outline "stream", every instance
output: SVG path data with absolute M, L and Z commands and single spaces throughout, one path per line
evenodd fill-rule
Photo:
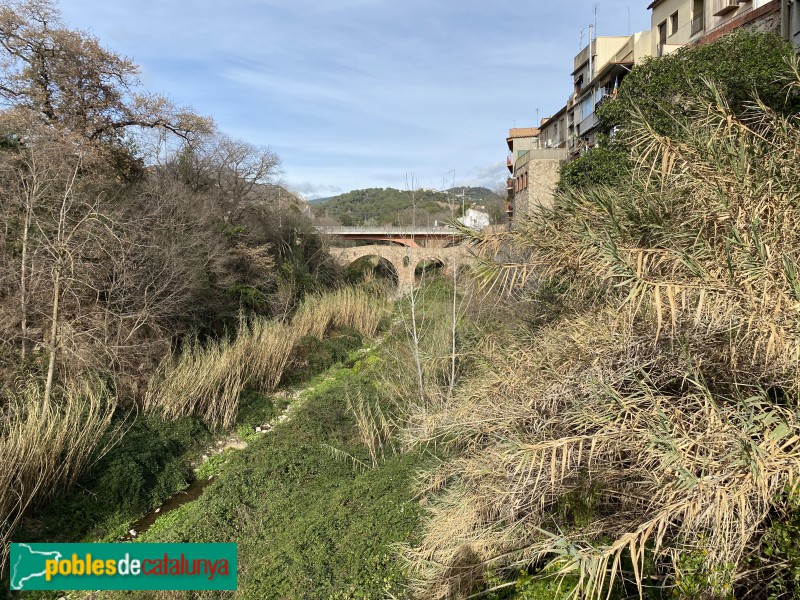
M 149 529 L 158 518 L 176 509 L 185 504 L 195 500 L 201 496 L 204 490 L 212 481 L 213 477 L 209 478 L 195 480 L 185 489 L 175 494 L 166 500 L 162 505 L 146 514 L 133 524 L 130 530 L 119 541 L 132 541 Z

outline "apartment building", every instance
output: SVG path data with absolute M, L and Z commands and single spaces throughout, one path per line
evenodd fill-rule
M 574 57 L 572 74 L 573 80 L 573 91 L 564 107 L 551 117 L 542 121 L 540 128 L 540 140 L 546 148 L 567 148 L 571 156 L 595 145 L 596 131 L 599 123 L 596 112 L 598 107 L 609 98 L 614 96 L 619 85 L 633 66 L 647 56 L 651 56 L 651 31 L 642 31 L 629 36 L 600 36 L 594 39 Z
M 614 96 L 619 85 L 629 71 L 646 57 L 663 56 L 685 45 L 710 43 L 734 29 L 745 28 L 775 32 L 792 41 L 800 48 L 800 0 L 652 0 L 649 5 L 652 28 L 629 36 L 600 36 L 593 39 L 573 58 L 573 91 L 565 105 L 552 116 L 542 120 L 538 127 L 510 129 L 507 140 L 509 151 L 507 166 L 511 175 L 507 181 L 509 196 L 515 198 L 515 213 L 525 213 L 538 203 L 546 205 L 551 201 L 561 163 L 595 145 L 598 126 L 597 109 L 601 104 Z
M 507 143 L 509 152 L 506 163 L 510 173 L 507 184 L 509 198 L 513 200 L 515 215 L 527 214 L 535 205 L 547 205 L 551 204 L 561 165 L 567 157 L 565 150 L 544 147 L 539 128 L 531 127 L 529 128 L 513 128 L 508 131 Z
M 540 133 L 539 129 L 535 127 L 530 127 L 526 128 L 511 128 L 506 139 L 509 152 L 506 163 L 509 172 L 513 175 L 515 162 L 526 152 L 532 148 L 538 148 Z
M 693 45 L 713 42 L 721 36 L 735 29 L 746 28 L 772 32 L 794 40 L 797 46 L 800 42 L 798 35 L 798 12 L 796 0 L 653 0 L 647 8 L 651 10 L 652 38 L 652 52 L 654 56 L 662 56 L 670 53 L 685 45 Z

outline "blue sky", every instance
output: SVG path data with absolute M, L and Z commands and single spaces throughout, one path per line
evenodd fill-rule
M 232 136 L 274 149 L 282 158 L 285 185 L 311 198 L 367 187 L 404 187 L 412 175 L 419 187 L 437 187 L 447 184 L 492 186 L 504 178 L 507 128 L 535 126 L 536 112 L 545 117 L 563 105 L 571 89 L 572 59 L 594 15 L 592 0 L 541 1 L 413 0 L 338 0 L 330 3 L 307 0 L 194 0 L 63 0 L 60 5 L 67 25 L 90 31 L 112 50 L 132 58 L 141 67 L 144 86 L 215 120 L 221 130 Z M 598 3 L 598 35 L 623 35 L 631 32 L 650 28 L 646 0 L 605 0 Z

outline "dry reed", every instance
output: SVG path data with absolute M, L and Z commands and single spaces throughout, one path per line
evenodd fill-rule
M 517 288 L 533 276 L 554 279 L 585 296 L 582 311 L 540 330 L 527 342 L 506 338 L 502 360 L 491 360 L 497 347 L 487 347 L 484 377 L 459 390 L 452 402 L 412 414 L 406 428 L 407 444 L 445 444 L 457 456 L 425 474 L 419 490 L 430 498 L 430 516 L 421 543 L 405 552 L 418 596 L 428 598 L 466 597 L 492 568 L 512 571 L 549 562 L 556 571 L 577 577 L 576 598 L 604 598 L 612 581 L 624 578 L 641 593 L 647 583 L 644 565 L 667 586 L 679 580 L 682 557 L 689 555 L 701 563 L 694 575 L 708 597 L 728 596 L 736 585 L 748 590 L 747 577 L 786 566 L 754 553 L 771 515 L 779 516 L 789 509 L 781 493 L 800 486 L 800 417 L 797 369 L 800 356 L 800 116 L 784 117 L 757 103 L 745 116 L 734 115 L 720 96 L 714 104 L 699 104 L 677 140 L 660 137 L 641 119 L 628 131 L 637 167 L 630 181 L 615 187 L 560 195 L 553 209 L 536 212 L 509 234 L 479 239 L 485 282 L 507 288 Z M 580 503 L 591 518 L 579 519 L 569 507 Z
M 249 384 L 263 391 L 272 391 L 277 387 L 287 363 L 296 338 L 293 327 L 259 318 L 251 324 L 243 325 L 234 339 L 227 338 L 203 345 L 196 340 L 190 341 L 178 356 L 170 356 L 162 363 L 153 379 L 145 397 L 145 410 L 160 409 L 166 418 L 174 419 L 193 414 L 214 425 L 229 428 L 235 422 L 241 393 Z
M 0 572 L 7 563 L 7 554 L 12 533 L 27 509 L 44 501 L 60 490 L 72 485 L 93 460 L 103 453 L 104 448 L 97 446 L 108 432 L 117 401 L 104 383 L 99 380 L 87 380 L 79 384 L 71 385 L 45 403 L 42 386 L 31 382 L 19 390 L 10 390 L 0 423 L 0 454 L 3 464 L 0 474 Z
M 386 303 L 384 298 L 367 292 L 359 288 L 345 287 L 332 292 L 307 298 L 294 316 L 292 323 L 299 337 L 308 335 L 320 338 L 332 327 L 349 327 L 357 330 L 366 337 L 373 337 L 381 319 L 386 313 Z
M 195 340 L 189 341 L 178 356 L 167 356 L 152 379 L 144 401 L 146 410 L 159 410 L 166 418 L 175 419 L 189 415 L 196 415 L 213 425 L 228 428 L 235 424 L 241 392 L 248 386 L 267 392 L 273 391 L 279 384 L 296 342 L 303 336 L 312 335 L 320 338 L 332 327 L 353 327 L 368 337 L 374 335 L 380 320 L 386 309 L 385 302 L 360 290 L 345 288 L 328 294 L 312 296 L 303 303 L 289 324 L 258 318 L 251 323 L 242 325 L 233 339 L 227 338 L 203 345 Z

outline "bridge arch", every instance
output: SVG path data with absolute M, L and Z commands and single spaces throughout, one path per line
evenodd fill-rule
M 369 256 L 377 256 L 386 260 L 393 266 L 397 275 L 398 294 L 403 295 L 412 291 L 415 283 L 415 272 L 419 264 L 424 261 L 441 263 L 444 272 L 448 272 L 455 264 L 467 261 L 470 256 L 468 250 L 463 246 L 444 248 L 409 247 L 382 245 L 367 245 L 348 248 L 330 247 L 329 252 L 341 266 L 347 267 L 357 260 Z
M 389 260 L 377 254 L 367 254 L 354 259 L 349 265 L 342 264 L 347 270 L 347 279 L 353 281 L 362 279 L 368 271 L 379 277 L 387 278 L 391 280 L 396 287 L 399 283 L 399 274 L 396 265 Z

